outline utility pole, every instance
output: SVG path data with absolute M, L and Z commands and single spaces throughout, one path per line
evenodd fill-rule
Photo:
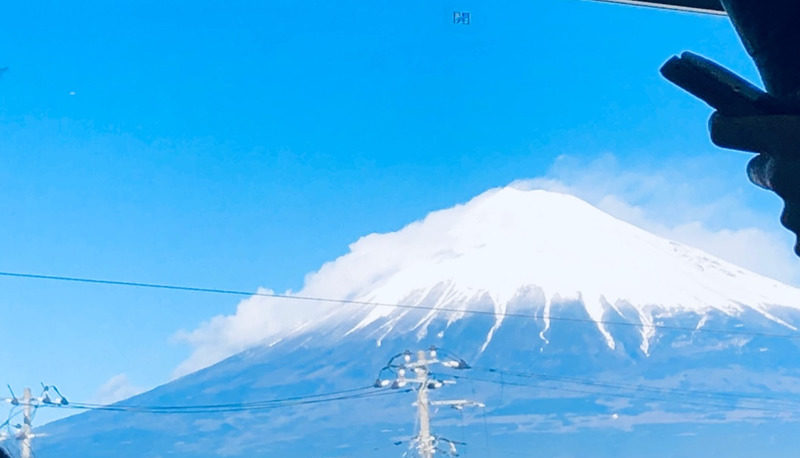
M 435 450 L 430 428 L 430 417 L 428 393 L 429 374 L 428 363 L 426 359 L 426 352 L 421 350 L 417 352 L 417 365 L 414 369 L 417 379 L 421 380 L 420 386 L 417 392 L 417 405 L 420 430 L 418 438 L 418 450 L 421 458 L 432 458 Z
M 32 442 L 33 435 L 32 430 L 32 416 L 33 410 L 31 388 L 25 387 L 22 401 L 23 409 L 23 424 L 20 432 L 18 436 L 20 443 L 21 458 L 31 458 Z
M 433 458 L 438 451 L 457 457 L 456 442 L 433 434 L 431 427 L 431 406 L 447 406 L 460 410 L 468 406 L 484 406 L 480 403 L 466 400 L 430 401 L 429 396 L 430 391 L 440 388 L 447 384 L 455 384 L 454 380 L 440 380 L 431 374 L 430 368 L 435 365 L 451 369 L 466 369 L 470 367 L 463 359 L 456 357 L 450 357 L 440 358 L 438 348 L 431 347 L 427 350 L 416 351 L 415 360 L 409 350 L 394 356 L 381 371 L 379 376 L 375 383 L 376 387 L 402 388 L 410 384 L 416 387 L 417 396 L 416 402 L 419 430 L 417 435 L 412 441 L 420 458 Z M 391 378 L 381 378 L 387 372 L 391 373 Z M 439 444 L 446 444 L 448 449 L 439 449 Z
M 14 409 L 22 407 L 23 420 L 22 424 L 12 425 L 17 431 L 14 438 L 20 443 L 20 454 L 21 458 L 32 458 L 32 440 L 36 436 L 33 432 L 33 420 L 36 410 L 40 407 L 63 407 L 69 404 L 66 398 L 63 397 L 55 386 L 50 386 L 42 384 L 42 393 L 38 398 L 33 398 L 31 388 L 25 387 L 22 399 L 16 397 L 10 386 L 8 387 L 12 397 L 4 399 L 0 398 L 0 401 L 8 402 L 12 407 L 9 413 L 9 417 L 1 426 L 10 426 L 11 417 L 13 418 Z M 54 394 L 54 398 L 50 398 L 51 389 Z

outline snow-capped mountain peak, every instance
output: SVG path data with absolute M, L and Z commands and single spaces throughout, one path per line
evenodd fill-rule
M 511 186 L 489 190 L 465 203 L 432 213 L 395 232 L 367 235 L 350 245 L 349 252 L 308 275 L 303 289 L 286 295 L 350 300 L 371 303 L 415 305 L 433 308 L 429 312 L 385 306 L 299 302 L 256 296 L 242 302 L 234 315 L 218 316 L 184 337 L 195 346 L 195 353 L 176 372 L 187 373 L 259 343 L 273 343 L 290 336 L 333 326 L 354 333 L 364 331 L 379 342 L 392 332 L 416 332 L 419 339 L 426 336 L 432 322 L 456 323 L 469 316 L 468 309 L 494 313 L 495 321 L 484 337 L 483 351 L 511 312 L 536 317 L 539 339 L 546 345 L 552 332 L 551 321 L 559 317 L 563 304 L 578 304 L 600 332 L 607 346 L 613 350 L 619 341 L 604 320 L 623 321 L 641 324 L 639 348 L 648 355 L 655 332 L 654 324 L 678 316 L 690 316 L 690 326 L 703 327 L 714 316 L 740 317 L 751 312 L 779 326 L 795 329 L 779 310 L 800 308 L 800 290 L 736 266 L 701 251 L 655 235 L 609 215 L 574 196 L 549 191 L 519 189 Z
M 464 316 L 452 309 L 474 309 L 478 298 L 487 298 L 497 314 L 495 331 L 514 299 L 535 290 L 544 307 L 543 319 L 547 327 L 552 303 L 570 299 L 581 301 L 612 349 L 616 343 L 602 322 L 607 311 L 634 308 L 641 323 L 651 325 L 656 317 L 687 311 L 703 315 L 713 310 L 735 316 L 749 307 L 775 322 L 791 327 L 767 310 L 774 304 L 797 308 L 800 303 L 800 290 L 743 269 L 688 246 L 659 237 L 613 217 L 575 197 L 555 192 L 504 187 L 487 191 L 464 204 L 436 212 L 393 233 L 367 235 L 351 245 L 349 253 L 328 264 L 307 279 L 306 287 L 297 295 L 331 296 L 377 303 L 419 304 L 448 310 L 430 313 L 418 324 L 420 329 L 442 313 L 451 321 Z M 380 320 L 394 320 L 409 312 L 388 307 L 374 307 L 354 326 L 353 331 Z M 642 350 L 647 352 L 653 327 L 642 327 Z M 341 310 L 342 314 L 352 314 L 352 310 Z M 546 328 L 540 336 L 546 340 Z
M 747 271 L 692 248 L 656 236 L 610 216 L 580 200 L 564 194 L 508 187 L 487 191 L 464 204 L 436 212 L 397 231 L 366 236 L 351 245 L 349 252 L 309 275 L 294 300 L 265 293 L 242 301 L 234 315 L 216 317 L 186 337 L 197 347 L 181 372 L 205 368 L 125 402 L 129 405 L 236 405 L 247 401 L 257 407 L 248 412 L 192 411 L 192 415 L 173 415 L 167 423 L 138 412 L 92 412 L 51 425 L 41 442 L 47 456 L 106 456 L 111 446 L 119 456 L 375 456 L 379 440 L 389 445 L 412 426 L 411 399 L 391 388 L 362 404 L 296 405 L 289 412 L 264 399 L 291 399 L 299 393 L 350 392 L 373 382 L 391 354 L 436 345 L 443 353 L 461 355 L 473 368 L 454 379 L 441 396 L 480 400 L 493 420 L 460 417 L 467 438 L 487 431 L 487 423 L 526 450 L 549 430 L 559 452 L 568 431 L 649 428 L 645 445 L 629 445 L 638 451 L 622 455 L 652 455 L 652 437 L 665 437 L 668 442 L 687 440 L 676 427 L 684 422 L 710 442 L 740 434 L 759 449 L 776 441 L 752 441 L 751 433 L 770 421 L 785 426 L 793 401 L 799 397 L 796 340 L 784 338 L 800 319 L 800 290 Z M 676 452 L 688 456 L 709 454 L 695 442 Z M 437 432 L 459 423 L 439 410 Z M 739 443 L 728 446 L 749 457 L 759 454 Z M 311 297 L 353 301 L 326 304 Z M 584 450 L 596 445 L 596 434 L 592 433 Z M 726 333 L 694 332 L 706 326 Z M 380 304 L 418 305 L 423 308 L 404 308 Z M 750 393 L 737 402 L 735 393 Z M 708 435 L 710 426 L 722 432 Z M 761 433 L 773 437 L 773 428 Z

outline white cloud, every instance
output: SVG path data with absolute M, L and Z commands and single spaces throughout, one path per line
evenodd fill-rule
M 271 344 L 269 339 L 283 331 L 294 329 L 327 312 L 330 308 L 329 304 L 307 301 L 277 299 L 262 295 L 256 295 L 241 301 L 238 305 L 235 313 L 231 315 L 217 315 L 201 325 L 193 331 L 179 331 L 175 336 L 176 340 L 189 343 L 194 349 L 190 357 L 179 365 L 173 375 L 178 377 L 214 363 L 257 344 Z M 260 289 L 259 294 L 273 294 L 272 290 Z M 285 295 L 290 295 L 292 291 L 287 291 Z
M 749 184 L 744 176 L 744 164 L 734 163 L 734 171 L 718 167 L 719 157 L 691 157 L 678 162 L 668 161 L 643 165 L 622 165 L 616 157 L 609 154 L 588 162 L 565 156 L 560 157 L 544 177 L 522 180 L 513 183 L 516 187 L 543 189 L 568 193 L 583 199 L 612 215 L 663 237 L 699 248 L 709 253 L 763 275 L 794 285 L 800 285 L 800 261 L 793 253 L 793 236 L 779 225 L 779 201 L 777 197 L 769 201 L 771 196 Z M 764 194 L 772 206 L 765 210 L 746 202 L 750 193 Z
M 733 171 L 717 169 L 717 158 L 696 157 L 674 162 L 640 165 L 622 164 L 613 156 L 607 155 L 586 163 L 566 156 L 558 159 L 546 176 L 514 182 L 515 187 L 544 189 L 572 194 L 619 218 L 664 237 L 696 247 L 758 273 L 792 284 L 800 284 L 800 263 L 793 255 L 791 238 L 779 225 L 773 208 L 763 209 L 749 201 L 754 190 L 742 175 L 743 164 L 733 163 Z M 228 356 L 258 344 L 270 344 L 281 336 L 328 314 L 332 306 L 314 302 L 271 298 L 261 295 L 240 301 L 234 314 L 215 316 L 192 331 L 182 331 L 176 334 L 177 339 L 194 347 L 191 356 L 176 369 L 174 376 L 180 376 L 214 363 Z M 391 275 L 396 265 L 406 265 L 446 244 L 447 223 L 451 219 L 444 217 L 464 206 L 457 206 L 450 210 L 431 214 L 425 220 L 426 232 L 422 232 L 423 222 L 413 223 L 402 231 L 387 235 L 367 235 L 351 246 L 351 254 L 323 265 L 320 270 L 307 276 L 302 292 L 306 296 L 353 298 L 352 284 L 360 284 L 362 294 L 381 281 L 381 275 Z M 738 174 L 735 184 L 730 184 L 732 173 Z M 399 297 L 384 300 L 395 303 L 404 299 Z M 421 253 L 405 253 L 417 246 Z M 262 294 L 272 294 L 271 290 L 261 290 Z M 376 250 L 385 255 L 372 256 Z
M 128 398 L 143 392 L 144 390 L 132 384 L 125 373 L 120 373 L 112 377 L 103 384 L 97 391 L 94 397 L 96 401 L 101 404 L 111 404 Z

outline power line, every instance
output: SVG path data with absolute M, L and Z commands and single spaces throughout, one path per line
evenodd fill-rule
M 672 399 L 657 393 L 652 393 L 649 395 L 643 395 L 633 392 L 619 391 L 613 392 L 564 387 L 565 386 L 550 386 L 542 384 L 536 384 L 489 379 L 460 375 L 453 375 L 454 378 L 494 384 L 506 386 L 513 386 L 535 388 L 544 390 L 578 394 L 604 396 L 636 400 L 653 401 L 673 401 L 683 405 L 708 408 L 706 407 L 712 407 L 729 409 L 733 408 L 752 411 L 779 413 L 785 413 L 790 410 L 795 410 L 800 405 L 789 400 L 785 409 L 779 409 L 774 406 L 731 405 L 720 402 L 709 402 L 713 400 Z M 573 382 L 572 383 L 588 386 L 594 388 L 598 387 L 594 384 L 588 384 Z M 692 397 L 690 394 L 684 397 Z
M 221 407 L 173 406 L 164 407 L 160 406 L 134 406 L 100 405 L 84 403 L 71 403 L 65 406 L 56 406 L 54 407 L 82 410 L 154 414 L 164 414 L 168 415 L 179 414 L 200 414 L 246 412 L 263 411 L 279 408 L 292 407 L 350 400 L 370 399 L 404 393 L 411 391 L 409 388 L 405 390 L 378 390 L 371 392 L 330 397 L 318 399 L 288 398 L 250 403 L 233 404 Z
M 388 391 L 376 389 L 373 385 L 328 392 L 249 402 L 244 402 L 221 404 L 169 405 L 125 404 L 121 403 L 113 404 L 99 404 L 67 401 L 53 386 L 46 386 L 42 396 L 28 399 L 10 398 L 0 400 L 11 403 L 14 408 L 39 407 L 65 408 L 83 410 L 97 410 L 154 413 L 209 413 L 263 410 L 275 408 L 347 400 L 355 400 L 382 396 L 410 391 L 409 389 Z M 8 426 L 12 418 L 20 413 L 11 411 L 8 418 L 0 427 Z M 51 389 L 59 394 L 54 402 L 46 393 Z
M 598 324 L 685 332 L 692 333 L 697 332 L 728 335 L 738 335 L 752 337 L 757 337 L 791 339 L 800 339 L 800 334 L 782 334 L 752 331 L 744 329 L 730 330 L 667 325 L 605 320 L 596 320 L 584 318 L 551 316 L 552 315 L 501 312 L 453 308 L 454 307 L 435 307 L 416 304 L 409 304 L 391 303 L 294 295 L 285 294 L 201 287 L 156 283 L 138 282 L 76 277 L 0 271 L 0 277 L 44 280 L 102 285 L 157 289 L 188 292 L 205 293 L 240 296 L 254 296 L 297 301 L 392 308 L 459 313 L 509 318 L 520 318 L 591 324 Z
M 785 403 L 800 403 L 800 398 L 794 399 L 782 398 L 774 396 L 745 393 L 723 392 L 718 391 L 661 387 L 651 385 L 607 382 L 584 378 L 536 373 L 507 371 L 501 369 L 474 367 L 475 370 L 521 378 L 536 379 L 547 381 L 562 382 L 601 388 L 623 389 L 661 394 L 671 394 L 684 396 L 713 397 L 737 400 L 745 399 L 750 400 Z
M 323 398 L 327 397 L 366 391 L 376 392 L 374 385 L 368 385 L 360 387 L 317 394 L 303 395 L 276 399 L 246 402 L 218 404 L 173 405 L 161 405 L 151 406 L 143 405 L 118 403 L 110 404 L 80 403 L 70 402 L 70 404 L 90 408 L 111 407 L 123 409 L 137 409 L 144 408 L 156 410 L 163 410 L 167 411 L 172 410 L 195 409 L 209 409 L 245 407 L 256 407 L 284 402 L 300 401 L 317 398 Z
M 23 458 L 36 457 L 29 440 L 35 436 L 30 429 L 32 418 L 31 411 L 35 412 L 39 408 L 44 407 L 90 411 L 108 411 L 143 414 L 214 414 L 232 412 L 250 412 L 297 406 L 354 400 L 370 399 L 412 392 L 413 388 L 394 390 L 379 390 L 372 386 L 367 386 L 323 393 L 289 397 L 243 403 L 192 405 L 172 405 L 166 406 L 117 404 L 113 405 L 105 405 L 85 403 L 71 403 L 62 396 L 55 387 L 43 385 L 44 391 L 40 397 L 33 398 L 30 393 L 30 389 L 26 388 L 24 397 L 3 399 L 13 406 L 6 421 L 1 424 L 0 428 L 11 428 L 11 421 L 16 415 L 25 412 L 25 424 L 13 426 L 22 432 L 15 435 L 20 444 L 20 450 Z M 52 389 L 59 397 L 54 402 L 47 393 Z M 23 410 L 15 413 L 15 407 Z

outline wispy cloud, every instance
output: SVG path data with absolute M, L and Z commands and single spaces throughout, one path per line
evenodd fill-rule
M 661 236 L 699 248 L 709 253 L 763 275 L 794 285 L 800 285 L 800 263 L 792 252 L 793 238 L 779 223 L 779 200 L 764 193 L 764 199 L 774 205 L 767 209 L 752 204 L 750 194 L 763 192 L 748 184 L 742 170 L 731 184 L 731 170 L 719 168 L 719 157 L 696 156 L 684 159 L 642 164 L 624 164 L 614 155 L 608 154 L 587 162 L 571 156 L 561 156 L 544 176 L 516 181 L 513 186 L 565 192 L 581 198 L 612 215 Z
M 98 389 L 94 397 L 95 401 L 101 404 L 111 404 L 128 398 L 141 393 L 143 389 L 132 384 L 128 377 L 124 372 L 111 377 Z
M 325 314 L 329 310 L 330 305 L 304 301 L 281 300 L 263 296 L 254 296 L 241 301 L 238 305 L 234 314 L 215 316 L 192 331 L 178 331 L 173 338 L 180 342 L 189 343 L 194 349 L 190 357 L 179 365 L 172 376 L 178 377 L 210 365 L 238 352 L 259 344 L 271 344 L 281 333 L 301 327 L 306 323 Z M 273 294 L 272 290 L 260 289 L 258 293 Z M 284 293 L 290 295 L 291 291 Z
M 716 158 L 699 157 L 655 164 L 624 164 L 611 154 L 587 162 L 569 157 L 560 157 L 545 176 L 514 182 L 513 187 L 542 189 L 572 194 L 621 219 L 662 236 L 698 248 L 763 275 L 795 285 L 800 283 L 800 263 L 793 255 L 791 237 L 779 227 L 774 209 L 752 204 L 747 193 L 753 193 L 751 186 L 742 175 L 735 186 L 730 184 L 731 171 L 715 170 Z M 234 314 L 215 316 L 194 330 L 177 332 L 176 339 L 192 345 L 192 355 L 177 368 L 174 375 L 179 376 L 212 364 L 226 357 L 258 344 L 268 344 L 316 319 L 320 319 L 330 310 L 330 306 L 281 300 L 256 295 L 240 302 Z M 369 235 L 350 246 L 352 254 L 330 262 L 308 276 L 301 292 L 305 295 L 324 297 L 352 297 L 351 285 L 356 281 L 366 289 L 393 271 L 387 265 L 395 262 L 404 263 L 400 254 L 406 247 L 419 245 L 426 253 L 445 243 L 440 238 L 447 230 L 445 212 L 438 212 L 438 216 L 425 219 L 428 232 L 420 233 L 421 223 L 415 223 L 400 232 L 384 235 Z M 373 256 L 376 250 L 386 250 L 384 243 L 392 246 L 385 256 Z

